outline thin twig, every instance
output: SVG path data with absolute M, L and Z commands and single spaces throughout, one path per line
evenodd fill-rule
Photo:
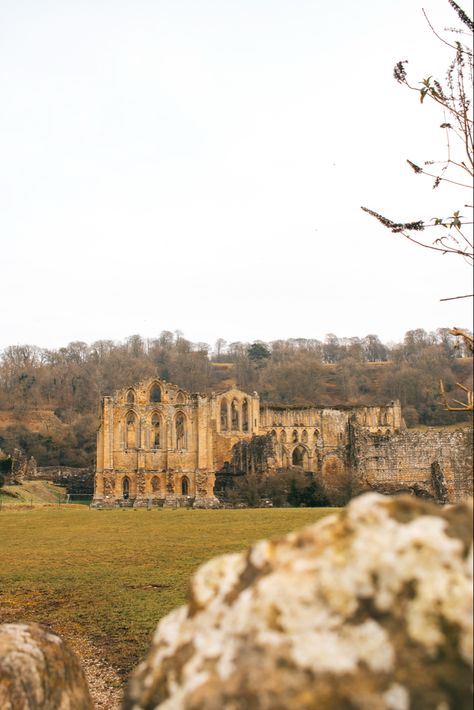
M 474 294 L 470 294 L 466 295 L 453 297 L 445 298 L 440 299 L 440 301 L 448 301 L 453 300 L 466 298 L 470 298 L 474 297 Z
M 422 8 L 422 12 L 430 28 L 435 36 L 442 42 L 452 49 L 457 50 L 456 46 L 451 44 L 438 34 L 431 23 L 426 12 L 424 8 Z

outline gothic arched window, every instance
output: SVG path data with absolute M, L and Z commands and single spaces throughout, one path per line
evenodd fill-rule
M 234 399 L 231 404 L 231 429 L 234 431 L 239 430 L 239 417 L 238 404 L 236 400 Z
M 185 475 L 181 480 L 181 491 L 183 496 L 185 496 L 189 495 L 189 480 Z
M 136 418 L 134 412 L 128 412 L 126 419 L 126 448 L 136 448 Z
M 242 403 L 242 430 L 246 432 L 247 431 L 249 430 L 248 407 L 248 403 L 247 399 L 244 399 Z
M 176 433 L 176 449 L 182 449 L 186 448 L 186 427 L 185 418 L 184 414 L 178 413 L 176 417 L 175 423 Z
M 150 402 L 154 403 L 161 402 L 161 389 L 159 385 L 155 383 L 152 387 L 150 391 Z
M 123 497 L 125 500 L 129 498 L 130 492 L 130 481 L 128 477 L 124 477 L 122 481 L 122 493 Z
M 161 442 L 161 417 L 157 414 L 153 414 L 151 422 L 152 427 L 151 436 L 151 448 L 160 448 Z
M 127 403 L 130 404 L 134 404 L 135 400 L 134 390 L 129 390 L 127 394 Z
M 220 427 L 221 431 L 228 431 L 228 405 L 227 401 L 224 397 L 221 401 L 220 410 Z

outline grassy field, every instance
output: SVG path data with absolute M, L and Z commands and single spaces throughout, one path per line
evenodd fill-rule
M 65 506 L 14 511 L 4 507 L 0 514 L 0 532 L 2 544 L 2 561 L 0 571 L 0 622 L 32 620 L 47 624 L 67 637 L 69 633 L 82 634 L 99 648 L 107 662 L 125 675 L 143 654 L 158 620 L 176 606 L 185 602 L 190 576 L 199 564 L 218 554 L 240 550 L 259 538 L 279 535 L 314 521 L 331 511 L 327 509 L 259 509 L 207 511 L 195 510 L 122 510 L 100 511 Z

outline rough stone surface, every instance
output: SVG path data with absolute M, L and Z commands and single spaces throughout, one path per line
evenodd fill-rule
M 0 628 L 0 709 L 5 710 L 94 710 L 84 675 L 77 658 L 65 643 L 48 629 L 37 624 L 2 624 Z
M 6 478 L 6 484 L 21 485 L 25 478 L 35 477 L 37 468 L 34 457 L 27 457 L 25 453 L 19 449 L 15 447 L 11 459 L 11 472 Z
M 354 500 L 343 512 L 279 540 L 258 542 L 245 553 L 221 556 L 203 565 L 194 576 L 188 605 L 175 610 L 159 623 L 149 654 L 131 677 L 124 705 L 127 710 L 159 708 L 163 710 L 335 709 L 392 710 L 463 710 L 471 707 L 472 671 L 472 506 L 442 507 L 406 496 L 391 499 L 371 492 Z
M 351 431 L 351 467 L 362 486 L 374 488 L 378 491 L 392 494 L 404 491 L 420 496 L 435 499 L 441 502 L 458 503 L 468 499 L 473 493 L 473 429 L 464 427 L 454 431 L 433 429 L 423 431 L 405 430 L 388 435 L 381 435 L 354 425 Z

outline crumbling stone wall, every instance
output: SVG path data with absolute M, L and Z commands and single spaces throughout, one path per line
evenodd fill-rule
M 425 431 L 405 430 L 389 435 L 373 433 L 356 426 L 351 426 L 350 462 L 358 484 L 362 489 L 369 488 L 386 493 L 396 493 L 405 491 L 442 502 L 460 502 L 472 495 L 473 429 L 467 428 L 451 431 L 431 429 Z
M 23 480 L 35 477 L 37 470 L 37 466 L 34 457 L 28 457 L 24 452 L 17 448 L 14 448 L 11 458 L 11 469 L 6 478 L 6 484 L 21 485 Z
M 81 467 L 52 466 L 48 467 L 38 467 L 35 475 L 30 477 L 44 480 L 48 480 L 58 485 L 65 487 L 70 494 L 81 493 L 93 494 L 94 484 L 94 476 L 93 469 L 88 467 Z

